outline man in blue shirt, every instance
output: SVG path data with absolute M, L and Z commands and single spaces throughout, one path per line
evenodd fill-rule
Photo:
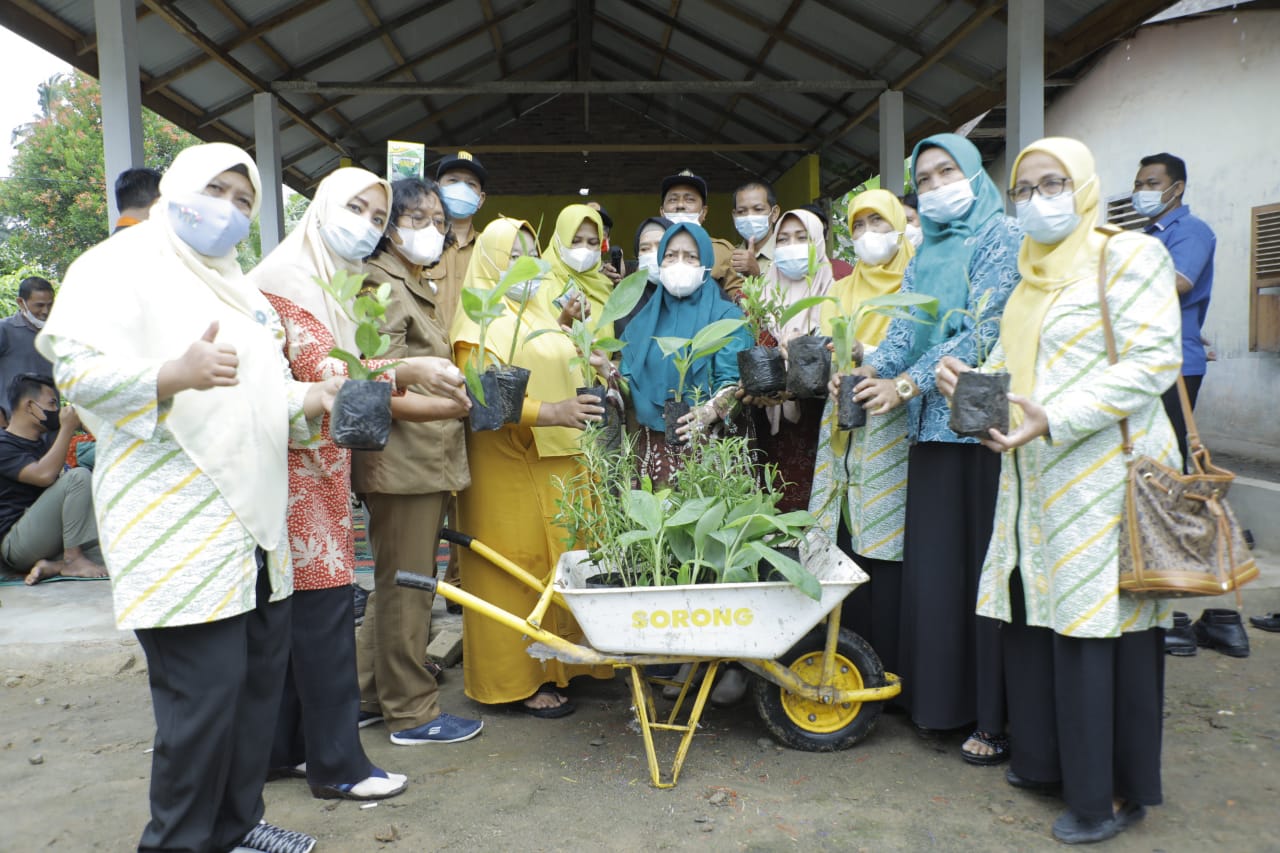
M 1202 220 L 1194 216 L 1183 202 L 1187 179 L 1186 163 L 1181 159 L 1166 152 L 1143 157 L 1134 184 L 1132 200 L 1134 210 L 1150 219 L 1144 230 L 1162 242 L 1170 254 L 1176 275 L 1176 284 L 1181 306 L 1183 355 L 1182 374 L 1193 409 L 1206 369 L 1207 360 L 1201 332 L 1212 292 L 1216 238 L 1211 228 Z M 1186 428 L 1176 386 L 1164 393 L 1164 406 L 1177 437 L 1184 461 L 1187 457 Z

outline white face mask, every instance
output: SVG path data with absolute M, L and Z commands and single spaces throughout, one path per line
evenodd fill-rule
M 1134 192 L 1131 197 L 1132 205 L 1136 212 L 1149 218 L 1155 218 L 1162 214 L 1173 200 L 1171 197 L 1167 203 L 1164 199 L 1164 193 L 1169 191 L 1171 187 L 1164 190 L 1146 190 Z
M 665 218 L 675 224 L 685 223 L 694 224 L 699 224 L 700 213 L 679 212 L 673 213 L 664 213 Z
M 975 195 L 971 185 L 973 177 L 948 184 L 918 196 L 919 205 L 917 209 L 920 216 L 939 224 L 947 224 L 965 215 L 973 207 Z
M 1075 212 L 1074 191 L 1064 191 L 1048 199 L 1037 193 L 1026 201 L 1016 204 L 1016 212 L 1018 223 L 1026 235 L 1035 242 L 1047 245 L 1053 245 L 1059 243 L 1077 227 L 1081 217 Z
M 566 248 L 559 254 L 566 266 L 579 273 L 585 273 L 600 263 L 601 257 L 599 250 L 588 247 L 581 247 L 577 248 Z
M 660 267 L 658 263 L 656 250 L 653 252 L 643 253 L 638 256 L 638 268 L 648 271 L 648 281 L 657 285 L 661 280 L 660 273 Z
M 770 230 L 769 215 L 751 215 L 734 218 L 735 229 L 744 240 L 749 241 L 753 239 L 757 241 L 764 240 Z
M 20 305 L 20 313 L 24 318 L 33 328 L 39 330 L 44 328 L 45 321 L 38 318 L 23 305 Z
M 442 254 L 445 235 L 432 224 L 420 229 L 405 228 L 397 226 L 397 231 L 402 242 L 398 248 L 403 255 L 414 264 L 428 266 L 437 262 Z
M 383 232 L 366 219 L 344 208 L 335 211 L 327 222 L 320 225 L 320 233 L 329 249 L 342 258 L 349 261 L 358 261 L 370 255 L 376 248 Z
M 661 267 L 660 278 L 664 289 L 674 297 L 682 299 L 697 291 L 702 284 L 706 270 L 700 266 L 678 262 L 673 264 Z
M 923 232 L 921 227 L 911 223 L 907 223 L 904 232 L 907 239 L 913 247 L 917 249 L 922 245 L 923 239 Z
M 776 247 L 774 253 L 773 263 L 780 273 L 787 278 L 798 281 L 804 279 L 808 273 L 809 247 L 808 241 Z
M 854 241 L 854 249 L 859 260 L 873 266 L 881 265 L 891 260 L 899 252 L 899 232 L 882 233 L 868 229 Z

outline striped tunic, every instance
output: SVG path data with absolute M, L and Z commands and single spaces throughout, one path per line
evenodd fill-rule
M 868 415 L 866 426 L 843 433 L 834 431 L 836 442 L 832 441 L 837 414 L 834 402 L 829 399 L 824 412 L 819 438 L 809 510 L 818 520 L 819 527 L 835 542 L 843 506 L 848 506 L 852 552 L 864 557 L 890 561 L 902 561 L 907 488 L 908 450 L 907 432 L 908 410 L 904 405 L 883 416 Z
M 1126 472 L 1118 421 L 1127 414 L 1136 452 L 1177 467 L 1178 448 L 1159 396 L 1176 380 L 1181 362 L 1180 313 L 1170 257 L 1157 240 L 1127 232 L 1112 238 L 1107 249 L 1108 300 L 1120 361 L 1109 366 L 1098 300 L 1096 269 L 1085 270 L 1079 279 L 1062 289 L 1044 317 L 1032 397 L 1047 409 L 1051 434 L 1004 455 L 994 531 L 978 589 L 977 613 L 1006 621 L 1012 617 L 1007 581 L 1016 568 L 1023 580 L 1028 625 L 1047 627 L 1066 637 L 1101 638 L 1168 624 L 1168 601 L 1135 599 L 1118 592 L 1118 548 Z M 998 346 L 987 364 L 1003 367 L 1003 348 Z
M 255 608 L 256 542 L 215 487 L 178 444 L 165 423 L 170 402 L 156 403 L 159 360 L 111 357 L 69 339 L 54 336 L 51 341 L 55 356 L 55 380 L 69 402 L 93 413 L 113 426 L 98 431 L 93 491 L 101 547 L 111 579 L 117 627 L 124 630 L 179 626 L 230 618 Z M 280 547 L 267 554 L 273 601 L 283 600 L 292 593 L 292 569 L 287 536 L 280 536 Z M 308 386 L 288 380 L 291 440 L 306 443 L 315 440 L 320 420 L 307 421 L 301 406 Z M 280 368 L 287 376 L 288 366 L 281 351 Z

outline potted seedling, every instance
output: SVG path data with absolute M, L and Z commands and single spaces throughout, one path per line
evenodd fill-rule
M 607 388 L 596 381 L 595 371 L 590 362 L 591 353 L 600 352 L 610 356 L 620 351 L 626 344 L 612 335 L 612 323 L 630 313 L 642 295 L 647 279 L 647 271 L 639 270 L 620 281 L 610 294 L 598 315 L 586 319 L 574 318 L 568 329 L 539 329 L 531 333 L 525 340 L 532 340 L 544 334 L 557 333 L 566 335 L 573 343 L 577 352 L 570 360 L 570 367 L 577 370 L 582 383 L 575 391 L 580 395 L 589 394 L 598 397 L 606 412 L 603 426 L 612 426 L 607 404 Z
M 330 282 L 314 277 L 315 282 L 330 295 L 349 318 L 356 323 L 355 340 L 360 353 L 352 353 L 335 346 L 328 355 L 347 365 L 348 379 L 338 390 L 330 417 L 330 435 L 337 446 L 357 450 L 382 450 L 390 437 L 392 383 L 378 381 L 378 377 L 401 362 L 394 362 L 375 368 L 368 367 L 362 359 L 378 359 L 390 348 L 390 337 L 379 330 L 391 297 L 391 285 L 384 283 L 375 288 L 364 286 L 365 274 L 353 274 L 339 269 Z
M 830 339 L 820 335 L 807 334 L 797 336 L 788 341 L 786 357 L 787 371 L 786 389 L 789 395 L 798 399 L 821 397 L 825 395 L 831 368 L 831 354 L 828 346 Z M 814 306 L 833 299 L 828 296 L 814 296 L 801 299 L 784 309 L 778 318 L 779 328 L 793 317 Z M 815 247 L 810 243 L 806 282 L 810 287 L 817 271 L 817 259 Z
M 982 372 L 974 370 L 960 373 L 950 403 L 949 428 L 958 435 L 976 438 L 988 438 L 990 428 L 1005 433 L 1009 431 L 1009 409 L 1008 394 L 1010 386 L 1010 375 L 1005 371 Z M 988 348 L 980 332 L 984 325 L 1000 322 L 1000 316 L 984 316 L 992 291 L 988 290 L 979 297 L 973 310 L 957 308 L 951 310 L 941 319 L 944 325 L 953 313 L 967 318 L 972 323 L 977 362 L 980 366 L 987 360 Z
M 677 388 L 671 389 L 675 396 L 664 404 L 664 417 L 666 442 L 671 445 L 679 445 L 684 442 L 677 437 L 676 431 L 680 419 L 690 411 L 692 402 L 686 397 L 685 388 L 688 373 L 696 362 L 712 355 L 725 347 L 732 341 L 734 333 L 746 323 L 743 319 L 726 318 L 711 323 L 701 329 L 691 338 L 669 337 L 655 337 L 654 341 L 666 357 L 671 359 L 677 371 Z
M 512 287 L 544 275 L 549 267 L 546 261 L 526 255 L 512 263 L 493 288 L 463 288 L 460 298 L 460 309 L 478 328 L 477 345 L 462 369 L 472 406 L 469 418 L 472 431 L 497 430 L 505 423 L 515 423 L 519 420 L 529 376 L 529 370 L 510 364 L 514 360 L 520 324 L 528 301 L 523 299 L 516 315 L 511 347 L 506 364 L 498 362 L 486 348 L 487 334 L 492 323 L 503 316 L 507 310 L 505 296 Z
M 744 278 L 741 306 L 756 346 L 738 353 L 740 384 L 745 395 L 753 397 L 772 397 L 789 390 L 790 381 L 788 364 L 772 334 L 772 329 L 779 329 L 795 316 L 829 299 L 825 296 L 809 296 L 787 306 L 762 275 Z M 827 375 L 822 375 L 820 383 L 816 381 L 818 374 L 829 369 L 829 355 L 825 351 L 825 339 L 805 340 L 813 336 L 800 336 L 788 343 L 788 356 L 793 358 L 793 347 L 798 343 L 799 363 L 803 365 L 797 374 L 795 386 L 803 396 L 819 396 L 826 385 Z M 810 245 L 808 280 L 812 281 L 816 268 L 816 254 Z
M 854 391 L 861 378 L 849 373 L 861 364 L 855 357 L 857 347 L 856 330 L 865 317 L 872 314 L 927 324 L 935 317 L 938 303 L 936 298 L 921 294 L 895 292 L 869 298 L 861 303 L 852 314 L 835 316 L 831 321 L 834 369 L 841 379 L 837 401 L 837 427 L 843 431 L 865 426 L 866 410 L 854 400 Z

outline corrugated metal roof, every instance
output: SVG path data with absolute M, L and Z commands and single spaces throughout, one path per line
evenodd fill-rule
M 252 96 L 280 82 L 461 84 L 502 81 L 561 81 L 565 94 L 449 94 L 279 92 L 286 119 L 281 138 L 289 183 L 306 192 L 345 155 L 381 172 L 386 139 L 410 139 L 434 148 L 503 145 L 485 156 L 515 170 L 504 175 L 503 192 L 541 192 L 537 176 L 573 168 L 578 154 L 546 152 L 528 146 L 666 143 L 672 150 L 629 154 L 625 172 L 610 176 L 618 191 L 651 190 L 658 177 L 681 165 L 731 181 L 753 173 L 773 180 L 809 151 L 821 154 L 824 192 L 841 192 L 877 170 L 877 90 L 782 92 L 747 87 L 735 92 L 569 94 L 574 81 L 788 81 L 875 80 L 904 91 L 908 145 L 928 133 L 951 128 L 1003 103 L 1006 4 L 979 0 L 896 0 L 891 4 L 843 0 L 337 0 L 144 0 L 138 6 L 138 51 L 145 103 L 205 139 L 226 139 L 252 148 Z M 1070 68 L 1173 3 L 1168 0 L 1054 0 L 1046 4 L 1046 73 Z M 91 74 L 97 65 L 92 0 L 8 0 L 0 9 L 0 22 Z

